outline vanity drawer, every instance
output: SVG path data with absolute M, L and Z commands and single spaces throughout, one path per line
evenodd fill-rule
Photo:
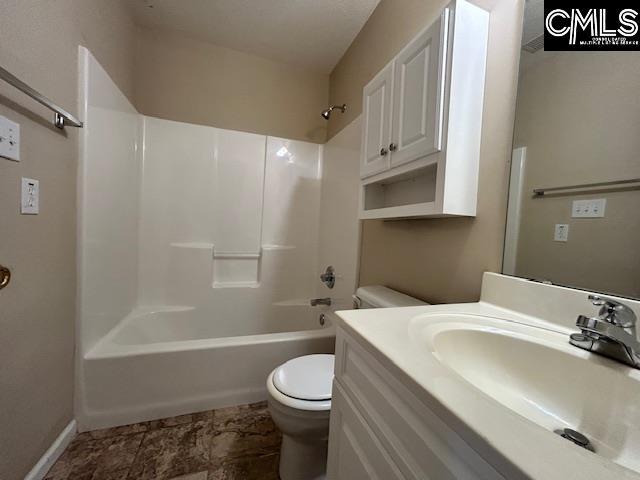
M 361 415 L 356 409 L 338 384 L 334 381 L 330 427 L 332 440 L 329 447 L 327 479 L 332 480 L 404 480 L 405 478 L 386 452 Z
M 340 328 L 338 332 L 336 347 L 336 379 L 400 469 L 406 478 L 416 479 L 448 480 L 505 479 L 450 428 L 356 341 Z

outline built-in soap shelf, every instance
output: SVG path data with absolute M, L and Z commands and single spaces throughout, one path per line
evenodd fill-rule
M 176 242 L 170 244 L 171 247 L 188 249 L 209 250 L 214 251 L 214 244 L 205 242 Z M 297 247 L 294 245 L 268 244 L 263 244 L 261 247 L 261 251 L 279 251 L 292 250 Z M 245 254 L 233 253 L 215 253 L 215 256 L 228 255 L 259 255 L 262 253 L 249 253 Z
M 220 253 L 214 251 L 213 258 L 216 259 L 259 259 L 261 256 L 261 252 L 254 252 L 256 253 L 248 252 L 218 252 Z
M 190 249 L 205 250 L 213 250 L 215 246 L 211 243 L 201 242 L 177 242 L 169 244 L 171 247 L 180 248 Z
M 249 252 L 228 252 L 216 251 L 214 243 L 205 242 L 177 242 L 169 244 L 171 247 L 183 249 L 202 250 L 207 250 L 211 251 L 212 269 L 212 288 L 257 288 L 260 284 L 260 269 L 262 256 L 264 251 L 285 251 L 297 248 L 293 245 L 267 244 L 262 245 L 259 251 Z
M 259 284 L 260 263 L 262 254 L 261 251 L 255 252 L 217 252 L 214 247 L 213 252 L 213 288 L 257 288 Z
M 277 251 L 292 250 L 296 248 L 296 246 L 292 245 L 267 244 L 263 244 L 262 247 L 261 247 L 263 251 Z

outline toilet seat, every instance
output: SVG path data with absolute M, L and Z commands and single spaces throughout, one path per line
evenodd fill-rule
M 275 370 L 273 378 L 274 386 L 284 395 L 302 400 L 314 401 L 327 400 L 331 399 L 331 395 L 335 356 L 331 354 L 316 354 L 298 357 L 286 362 Z
M 284 405 L 298 410 L 319 411 L 331 410 L 331 394 L 335 356 L 327 354 L 317 354 L 298 357 L 293 359 L 276 368 L 270 375 L 266 385 L 272 397 Z

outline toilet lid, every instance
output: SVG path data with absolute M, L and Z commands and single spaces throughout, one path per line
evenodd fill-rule
M 288 361 L 276 369 L 273 376 L 273 383 L 277 390 L 287 396 L 302 400 L 314 401 L 327 400 L 331 399 L 332 389 L 332 382 L 334 374 L 334 354 L 315 354 L 295 358 Z

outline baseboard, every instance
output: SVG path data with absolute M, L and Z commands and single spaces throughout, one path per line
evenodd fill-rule
M 59 435 L 49 448 L 28 474 L 26 475 L 24 480 L 42 480 L 53 465 L 76 435 L 77 429 L 76 421 L 72 420 Z

